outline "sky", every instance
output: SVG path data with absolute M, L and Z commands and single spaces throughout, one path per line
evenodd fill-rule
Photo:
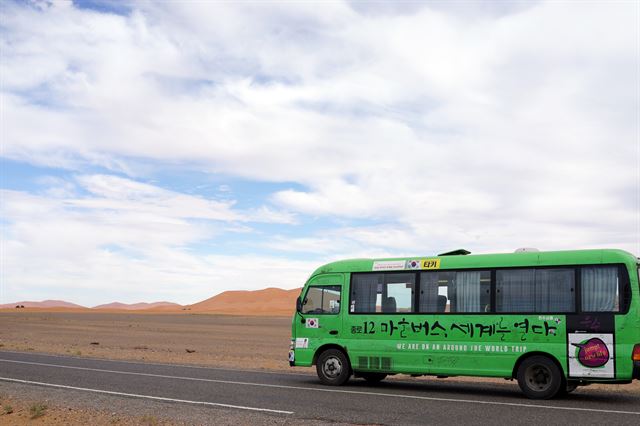
M 511 252 L 522 246 L 551 250 L 618 247 L 640 256 L 640 5 L 636 1 L 352 2 L 205 2 L 93 1 L 4 1 L 0 7 L 0 303 L 27 300 L 61 299 L 89 306 L 116 300 L 126 302 L 168 300 L 188 305 L 227 290 L 298 287 L 323 263 L 347 258 L 426 256 L 464 247 L 474 253 Z

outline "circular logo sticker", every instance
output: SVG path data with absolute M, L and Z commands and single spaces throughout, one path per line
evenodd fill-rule
M 605 342 L 598 338 L 592 338 L 580 344 L 573 343 L 578 349 L 577 359 L 584 367 L 594 368 L 604 366 L 609 360 L 610 354 L 607 346 Z

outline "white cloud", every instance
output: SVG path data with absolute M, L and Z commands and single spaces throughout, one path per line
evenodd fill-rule
M 77 181 L 86 189 L 95 197 L 70 200 L 66 202 L 75 207 L 108 210 L 135 212 L 143 214 L 156 214 L 168 217 L 216 220 L 225 221 L 237 221 L 246 220 L 239 214 L 232 210 L 233 201 L 215 201 L 189 195 L 180 194 L 151 185 L 114 176 L 106 175 L 92 175 L 90 176 L 78 176 Z
M 233 210 L 233 202 L 221 203 L 165 190 L 155 186 L 108 175 L 83 175 L 76 179 L 77 187 L 69 191 L 69 182 L 58 179 L 44 179 L 40 182 L 55 185 L 46 189 L 42 196 L 7 190 L 0 191 L 0 197 L 3 201 L 2 217 L 5 222 L 3 236 L 3 269 L 4 293 L 11 298 L 64 298 L 89 305 L 116 299 L 132 302 L 142 299 L 153 300 L 164 297 L 183 303 L 192 303 L 228 289 L 257 289 L 266 284 L 287 288 L 300 287 L 313 265 L 305 262 L 286 261 L 273 256 L 244 255 L 240 256 L 207 255 L 192 249 L 194 244 L 206 241 L 213 251 L 216 247 L 218 238 L 225 232 L 239 232 L 235 223 L 289 221 L 290 216 L 266 208 L 246 214 Z M 82 196 L 80 188 L 89 192 Z M 265 267 L 264 274 L 257 272 Z
M 277 236 L 268 246 L 280 250 L 299 249 L 319 256 L 440 251 L 461 246 L 484 251 L 510 250 L 521 245 L 554 248 L 614 246 L 640 253 L 638 142 L 638 71 L 637 3 L 547 2 L 474 7 L 474 13 L 453 6 L 389 8 L 334 2 L 318 7 L 313 3 L 252 5 L 223 3 L 133 2 L 131 16 L 103 14 L 56 2 L 42 10 L 13 4 L 3 8 L 2 61 L 3 88 L 2 155 L 21 161 L 75 170 L 86 164 L 97 165 L 138 179 L 149 172 L 134 165 L 142 158 L 157 171 L 168 163 L 251 180 L 293 183 L 292 187 L 270 195 L 275 206 L 238 210 L 228 201 L 210 201 L 111 176 L 80 176 L 74 184 L 93 194 L 89 197 L 68 196 L 74 188 L 62 187 L 37 201 L 72 216 L 80 208 L 94 212 L 73 224 L 98 224 L 126 242 L 135 223 L 158 221 L 141 238 L 166 230 L 169 239 L 188 245 L 202 233 L 190 219 L 216 220 L 240 232 L 250 232 L 246 224 L 257 220 L 299 225 L 300 232 L 292 237 Z M 372 219 L 384 225 L 339 227 L 310 232 L 296 214 L 333 219 Z M 14 202 L 29 210 L 29 202 Z

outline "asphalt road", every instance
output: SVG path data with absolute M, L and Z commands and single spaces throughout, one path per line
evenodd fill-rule
M 548 401 L 532 401 L 523 397 L 514 383 L 499 384 L 440 380 L 388 380 L 373 387 L 360 380 L 351 380 L 346 387 L 323 387 L 309 370 L 294 370 L 290 373 L 265 372 L 129 362 L 0 351 L 0 390 L 3 382 L 16 382 L 36 386 L 69 389 L 137 398 L 143 398 L 177 404 L 206 406 L 212 410 L 212 423 L 215 423 L 215 410 L 220 408 L 241 410 L 289 419 L 306 419 L 363 424 L 499 424 L 503 422 L 510 424 L 640 424 L 640 395 L 586 389 L 577 391 L 564 399 Z

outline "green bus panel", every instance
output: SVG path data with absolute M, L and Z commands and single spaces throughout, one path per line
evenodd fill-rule
M 353 371 L 436 375 L 441 376 L 459 375 L 512 378 L 519 359 L 539 352 L 556 360 L 566 378 L 582 382 L 623 382 L 632 380 L 640 367 L 632 361 L 633 346 L 640 345 L 640 289 L 638 279 L 638 258 L 622 250 L 579 250 L 561 252 L 538 252 L 461 256 L 436 256 L 420 258 L 368 259 L 345 260 L 322 266 L 313 273 L 302 292 L 303 297 L 311 287 L 341 286 L 340 300 L 332 302 L 337 312 L 297 313 L 293 317 L 290 365 L 312 366 L 321 349 L 339 348 L 347 354 Z M 383 273 L 385 268 L 396 268 L 393 272 L 424 272 L 424 268 L 441 271 L 485 269 L 562 267 L 577 268 L 582 265 L 622 265 L 628 276 L 629 303 L 627 312 L 580 312 L 561 314 L 546 313 L 502 314 L 493 311 L 474 314 L 426 314 L 409 312 L 380 313 L 370 314 L 350 312 L 350 282 L 353 273 Z M 492 278 L 492 293 L 495 285 L 495 273 Z

